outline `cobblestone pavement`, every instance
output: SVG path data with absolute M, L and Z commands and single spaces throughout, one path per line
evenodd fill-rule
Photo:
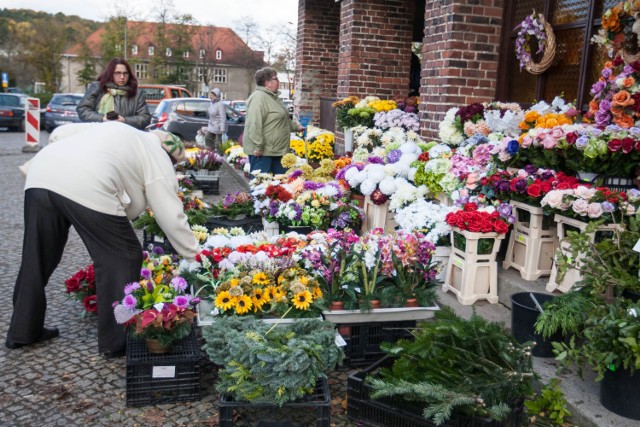
M 80 303 L 67 298 L 64 292 L 64 280 L 91 261 L 88 254 L 76 233 L 72 231 L 61 264 L 52 276 L 47 289 L 48 307 L 46 315 L 46 325 L 60 328 L 60 337 L 48 342 L 10 351 L 2 344 L 0 349 L 0 426 L 218 426 L 218 397 L 215 391 L 215 368 L 203 358 L 202 397 L 199 401 L 135 407 L 127 407 L 125 403 L 125 358 L 108 359 L 97 353 L 96 319 L 81 316 L 83 309 Z M 0 235 L 5 254 L 0 258 L 0 290 L 5 300 L 5 309 L 0 312 L 0 337 L 4 343 L 11 314 L 10 303 L 21 255 L 23 228 L 23 191 L 24 179 L 16 168 L 34 155 L 22 153 L 24 134 L 0 130 L 0 178 L 2 193 L 0 200 Z M 329 380 L 332 400 L 331 426 L 354 426 L 347 418 L 342 404 L 346 396 L 346 380 L 348 372 L 331 372 Z M 228 167 L 222 174 L 220 195 L 247 188 L 246 180 Z M 293 419 L 300 426 L 315 425 L 312 409 L 282 415 Z M 241 416 L 234 425 L 240 426 L 256 425 Z M 41 145 L 46 146 L 48 134 L 41 132 Z

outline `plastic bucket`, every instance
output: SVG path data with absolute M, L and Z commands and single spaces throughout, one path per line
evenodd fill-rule
M 551 341 L 563 341 L 564 339 L 560 333 L 554 335 L 548 340 L 544 340 L 541 335 L 536 334 L 534 326 L 540 313 L 536 305 L 531 297 L 531 293 L 541 306 L 556 297 L 551 295 L 533 292 L 523 292 L 512 294 L 511 297 L 512 308 L 511 317 L 512 322 L 511 329 L 513 335 L 519 343 L 523 343 L 534 340 L 536 344 L 531 351 L 534 357 L 554 357 Z
M 607 370 L 601 383 L 600 392 L 600 401 L 605 408 L 614 413 L 620 416 L 636 420 L 640 420 L 640 405 L 638 405 L 638 397 L 640 394 L 640 375 L 637 370 L 632 376 L 629 371 L 621 368 L 615 371 Z

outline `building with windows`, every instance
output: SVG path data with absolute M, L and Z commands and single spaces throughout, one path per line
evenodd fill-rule
M 129 21 L 127 25 L 126 48 L 122 45 L 114 46 L 114 51 L 130 63 L 140 83 L 160 83 L 186 86 L 194 96 L 206 96 L 212 87 L 219 87 L 225 99 L 246 99 L 255 87 L 254 77 L 255 71 L 264 65 L 263 52 L 250 49 L 232 29 L 224 27 L 204 26 L 193 26 Z M 90 61 L 95 62 L 96 77 L 101 71 L 103 65 L 112 58 L 101 58 L 101 53 L 107 30 L 103 27 L 89 36 L 83 45 L 74 46 L 64 53 L 65 61 L 61 81 L 68 84 L 60 90 L 71 92 L 82 92 L 85 88 L 78 82 L 77 73 Z M 85 54 L 90 51 L 90 58 Z

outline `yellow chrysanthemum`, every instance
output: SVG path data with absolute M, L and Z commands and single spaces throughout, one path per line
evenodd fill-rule
M 264 272 L 259 272 L 252 277 L 252 283 L 258 285 L 267 286 L 270 282 L 267 276 Z
M 236 299 L 230 295 L 228 291 L 221 291 L 216 298 L 215 302 L 215 306 L 220 309 L 225 311 L 231 309 L 236 303 Z
M 242 295 L 236 299 L 235 305 L 235 309 L 236 313 L 240 315 L 245 314 L 249 312 L 253 306 L 253 304 L 251 298 L 247 295 Z
M 306 289 L 305 291 L 295 294 L 291 301 L 295 307 L 300 310 L 308 310 L 312 302 L 312 294 Z

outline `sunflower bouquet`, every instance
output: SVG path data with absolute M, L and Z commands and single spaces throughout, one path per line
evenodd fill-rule
M 265 269 L 256 269 L 231 275 L 227 280 L 222 281 L 215 291 L 215 305 L 220 315 L 251 315 L 295 318 L 312 317 L 318 316 L 323 307 L 323 295 L 318 282 L 308 271 L 296 266 L 291 266 L 286 268 L 277 270 Z

